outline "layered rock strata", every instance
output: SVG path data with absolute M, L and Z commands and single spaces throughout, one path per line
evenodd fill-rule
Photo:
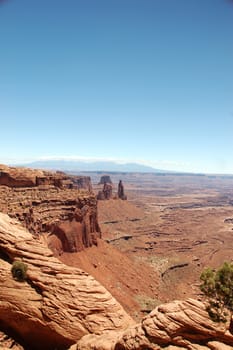
M 43 170 L 33 169 L 21 167 L 9 167 L 5 165 L 0 164 L 0 185 L 4 185 L 10 187 L 18 188 L 19 187 L 33 187 L 43 185 L 51 185 L 60 188 L 68 188 L 85 189 L 91 192 L 92 188 L 91 181 L 90 177 L 84 176 L 80 176 L 68 175 L 63 172 L 59 171 L 55 172 L 51 172 Z
M 100 200 L 108 200 L 112 198 L 112 185 L 107 183 L 105 183 L 102 190 L 98 192 L 97 199 Z
M 0 213 L 0 259 L 1 263 L 0 276 L 0 329 L 24 345 L 25 349 L 65 349 L 87 334 L 100 334 L 110 330 L 122 331 L 134 322 L 126 313 L 110 293 L 88 274 L 79 269 L 66 266 L 54 257 L 52 253 L 41 241 L 39 237 L 33 236 L 15 220 L 4 214 Z M 27 278 L 23 283 L 13 279 L 11 272 L 12 263 L 15 259 L 20 260 L 27 264 Z
M 54 173 L 28 169 L 10 168 L 0 165 L 0 211 L 5 213 L 0 213 L 0 328 L 0 348 L 6 348 L 32 350 L 42 349 L 49 350 L 66 350 L 72 343 L 72 350 L 219 350 L 233 350 L 233 336 L 227 329 L 227 325 L 220 325 L 211 321 L 202 302 L 190 299 L 183 301 L 175 301 L 158 307 L 136 324 L 107 290 L 88 274 L 80 269 L 69 267 L 61 263 L 47 246 L 47 242 L 53 247 L 53 251 L 58 254 L 63 251 L 78 251 L 97 243 L 100 232 L 97 220 L 96 199 L 90 191 L 89 180 L 84 178 L 70 177 L 60 172 Z M 21 283 L 12 277 L 11 268 L 14 260 L 20 260 L 28 266 L 26 279 Z M 43 241 L 47 237 L 46 244 Z
M 211 321 L 202 302 L 191 299 L 184 301 L 176 301 L 159 306 L 143 319 L 139 324 L 135 324 L 113 297 L 95 280 L 91 276 L 79 269 L 66 266 L 54 257 L 52 253 L 41 241 L 39 237 L 33 236 L 15 220 L 4 214 L 0 214 L 0 260 L 1 264 L 0 275 L 0 330 L 15 339 L 26 349 L 43 349 L 48 350 L 57 349 L 64 350 L 76 342 L 72 349 L 83 350 L 163 350 L 229 350 L 233 348 L 233 336 L 227 329 L 227 325 L 220 325 Z M 27 278 L 22 282 L 13 279 L 11 272 L 12 263 L 15 259 L 22 261 L 28 265 Z
M 79 251 L 94 244 L 97 244 L 97 238 L 100 238 L 101 234 L 97 219 L 97 204 L 94 194 L 90 192 L 91 186 L 90 178 L 80 177 L 70 177 L 60 172 L 56 173 L 47 172 L 29 169 L 12 168 L 0 166 L 0 197 L 0 211 L 18 219 L 33 234 L 49 233 L 48 241 L 58 254 L 62 251 L 73 252 Z

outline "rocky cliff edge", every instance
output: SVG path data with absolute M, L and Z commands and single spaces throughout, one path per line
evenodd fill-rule
M 0 278 L 0 329 L 15 338 L 28 349 L 65 349 L 87 334 L 100 334 L 108 330 L 124 330 L 133 322 L 120 305 L 105 288 L 84 271 L 66 266 L 54 257 L 52 253 L 38 238 L 34 237 L 15 220 L 4 214 L 0 213 L 0 257 L 1 261 Z M 23 283 L 13 279 L 11 272 L 12 263 L 15 259 L 20 260 L 28 265 L 27 278 Z
M 14 338 L 27 349 L 43 349 L 47 350 L 58 349 L 66 349 L 72 345 L 71 349 L 84 350 L 158 350 L 162 349 L 175 350 L 187 349 L 192 350 L 228 350 L 233 349 L 233 336 L 227 329 L 225 325 L 221 326 L 210 320 L 202 302 L 190 299 L 183 301 L 175 301 L 158 307 L 147 316 L 142 319 L 141 323 L 135 324 L 109 292 L 84 271 L 66 266 L 54 257 L 51 251 L 42 243 L 38 237 L 34 237 L 15 220 L 4 214 L 0 214 L 0 257 L 1 261 L 0 280 L 0 329 Z M 19 282 L 12 277 L 11 271 L 12 263 L 15 259 L 20 260 L 28 265 L 27 279 L 23 282 Z
M 55 254 L 59 255 L 62 251 L 71 252 L 77 252 L 93 245 L 97 245 L 97 239 L 101 237 L 101 234 L 97 219 L 97 202 L 95 197 L 91 190 L 91 181 L 89 177 L 67 175 L 61 172 L 51 172 L 24 168 L 8 167 L 0 164 L 0 212 L 5 213 L 14 218 L 17 218 L 33 235 L 47 234 L 48 243 L 53 249 Z

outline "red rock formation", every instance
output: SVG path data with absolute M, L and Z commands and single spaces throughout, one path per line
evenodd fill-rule
M 10 187 L 18 188 L 27 187 L 32 187 L 44 185 L 51 185 L 60 188 L 68 188 L 85 189 L 89 191 L 92 191 L 91 181 L 90 177 L 69 175 L 59 171 L 55 172 L 50 172 L 42 170 L 33 169 L 27 168 L 13 167 L 9 167 L 4 165 L 0 165 L 0 185 L 4 185 Z
M 80 269 L 68 267 L 55 258 L 50 250 L 42 243 L 40 239 L 33 236 L 15 220 L 4 214 L 0 214 L 0 260 L 1 264 L 0 275 L 0 329 L 18 340 L 26 349 L 44 350 L 65 349 L 87 334 L 99 334 L 111 330 L 123 330 L 134 323 L 109 292 L 89 275 Z M 27 263 L 27 279 L 23 282 L 15 281 L 11 274 L 11 264 L 15 258 Z
M 83 193 L 73 189 L 57 189 L 52 187 L 42 188 L 42 187 L 18 189 L 11 189 L 2 185 L 0 188 L 0 211 L 7 213 L 12 217 L 18 218 L 30 232 L 35 234 L 46 233 L 50 233 L 49 237 L 49 241 L 52 245 L 54 235 L 60 240 L 60 245 L 59 250 L 72 252 L 81 250 L 85 247 L 89 247 L 93 244 L 97 244 L 97 238 L 101 237 L 100 229 L 97 220 L 97 203 L 94 195 Z
M 43 171 L 38 170 L 34 170 L 23 168 L 8 167 L 4 165 L 0 165 L 0 185 L 5 185 L 11 187 L 23 187 L 27 186 L 29 187 L 36 186 L 36 179 L 37 175 L 39 177 L 43 176 Z
M 89 191 L 91 188 L 90 177 L 70 177 L 61 173 L 53 173 L 27 169 L 10 168 L 4 167 L 4 175 L 0 177 L 0 181 L 6 185 L 0 187 L 0 211 L 20 220 L 27 229 L 33 234 L 49 233 L 48 242 L 58 255 L 61 251 L 74 252 L 78 251 L 97 243 L 97 238 L 101 237 L 100 229 L 97 220 L 97 203 L 94 195 Z M 25 187 L 26 183 L 29 187 Z
M 141 324 L 134 327 L 126 331 L 118 342 L 115 348 L 116 350 L 127 349 L 132 349 L 132 343 L 135 338 L 135 332 L 138 334 L 137 343 L 134 348 L 135 350 L 145 348 L 146 345 L 150 349 L 154 349 L 155 345 L 160 349 L 173 345 L 185 349 L 211 349 L 211 345 L 213 341 L 216 341 L 229 346 L 233 346 L 233 335 L 228 332 L 225 327 L 211 321 L 203 303 L 192 299 L 189 299 L 185 301 L 175 301 L 158 307 L 142 320 Z
M 170 350 L 228 350 L 233 349 L 233 335 L 227 331 L 225 325 L 220 325 L 211 321 L 208 316 L 203 303 L 192 299 L 184 301 L 176 301 L 159 306 L 148 315 L 142 319 L 141 323 L 130 327 L 124 332 L 106 332 L 101 335 L 86 335 L 77 343 L 77 350 L 85 350 L 89 349 L 102 350 L 159 350 L 165 349 Z
M 24 350 L 24 348 L 20 345 L 13 339 L 7 335 L 0 331 L 0 349 L 3 350 L 7 349 L 18 350 Z
M 105 183 L 112 184 L 112 183 L 111 179 L 109 175 L 105 175 L 101 176 L 99 184 L 103 184 L 104 186 Z
M 84 350 L 173 350 L 229 350 L 233 348 L 233 336 L 227 329 L 227 325 L 220 325 L 211 321 L 202 302 L 191 299 L 184 301 L 176 301 L 159 306 L 143 319 L 139 324 L 135 324 L 111 295 L 96 281 L 88 274 L 79 269 L 66 266 L 56 259 L 51 252 L 38 237 L 33 236 L 15 220 L 4 214 L 0 213 L 0 261 L 1 265 L 0 274 L 0 330 L 16 339 L 26 349 L 64 350 L 73 343 L 78 343 L 71 349 Z M 13 279 L 11 272 L 11 265 L 14 259 L 20 260 L 27 264 L 27 278 L 23 283 Z
M 100 232 L 97 220 L 96 198 L 88 191 L 78 190 L 78 182 L 62 173 L 55 174 L 39 171 L 11 168 L 1 166 L 0 181 L 0 210 L 12 216 L 10 217 L 0 212 L 0 330 L 5 333 L 0 336 L 0 348 L 22 349 L 11 339 L 16 339 L 26 349 L 64 350 L 72 344 L 77 343 L 71 349 L 84 350 L 163 350 L 233 350 L 233 336 L 226 327 L 212 322 L 209 318 L 203 303 L 195 300 L 175 301 L 158 307 L 136 325 L 106 289 L 85 272 L 79 269 L 66 266 L 57 260 L 45 244 L 44 239 L 58 254 L 62 251 L 77 251 L 97 243 Z M 27 277 L 23 283 L 12 278 L 11 267 L 14 259 L 20 260 L 28 264 Z M 89 180 L 82 179 L 80 183 L 87 184 Z M 19 218 L 24 228 L 14 218 Z M 10 342 L 4 335 L 11 336 Z M 39 235 L 43 231 L 46 235 Z
M 120 180 L 118 186 L 118 198 L 123 200 L 127 200 L 127 197 L 124 192 L 124 187 L 122 181 L 123 180 Z
M 91 178 L 88 176 L 71 176 L 71 178 L 73 182 L 77 187 L 79 189 L 85 189 L 91 192 L 92 191 Z
M 112 185 L 107 183 L 104 183 L 103 190 L 98 192 L 97 199 L 100 200 L 108 200 L 112 198 Z
M 60 252 L 75 252 L 83 250 L 84 248 L 91 247 L 93 244 L 97 246 L 97 238 L 101 238 L 101 234 L 97 219 L 96 202 L 95 198 L 88 197 L 89 201 L 83 205 L 82 201 L 80 201 L 79 206 L 77 204 L 75 210 L 69 214 L 69 220 L 65 220 L 55 223 L 53 223 L 50 229 L 51 233 L 48 238 L 49 245 L 53 251 Z M 54 239 L 55 237 L 59 239 L 58 244 L 54 243 Z

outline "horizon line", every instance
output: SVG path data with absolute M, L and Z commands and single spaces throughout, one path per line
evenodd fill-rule
M 86 164 L 96 162 L 112 162 L 116 164 L 121 165 L 134 164 L 149 167 L 152 169 L 151 173 L 154 173 L 153 170 L 161 171 L 163 173 L 171 173 L 178 174 L 178 173 L 198 175 L 208 175 L 229 176 L 233 176 L 233 172 L 222 172 L 214 171 L 192 170 L 182 169 L 183 165 L 185 169 L 185 164 L 177 162 L 171 161 L 152 161 L 125 159 L 119 159 L 107 157 L 106 158 L 96 157 L 72 156 L 43 156 L 41 157 L 35 157 L 16 159 L 1 159 L 0 163 L 9 166 L 22 166 L 26 167 L 32 163 L 43 162 L 56 161 L 60 161 L 67 162 L 65 161 L 76 162 L 85 162 Z M 120 172 L 122 171 L 95 169 L 97 170 L 80 170 L 78 171 L 93 172 Z M 181 167 L 181 169 L 172 169 L 172 166 L 176 167 L 177 166 Z M 138 172 L 136 171 L 127 171 L 121 170 L 124 172 Z M 138 171 L 142 173 L 144 171 Z M 69 171 L 69 169 L 66 170 Z

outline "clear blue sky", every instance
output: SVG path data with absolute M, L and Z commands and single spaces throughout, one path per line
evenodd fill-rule
M 163 169 L 225 173 L 233 173 L 233 2 L 228 0 L 41 0 L 1 0 L 0 5 L 0 113 L 1 119 L 0 162 L 37 159 L 41 157 L 79 157 L 141 161 Z

